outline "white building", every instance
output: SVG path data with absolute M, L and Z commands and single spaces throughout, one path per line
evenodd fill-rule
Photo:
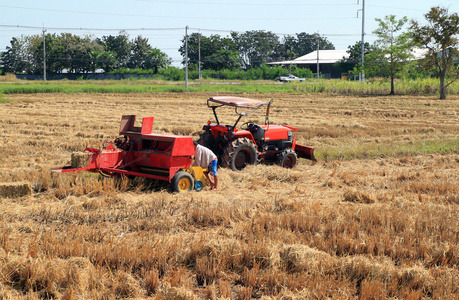
M 349 58 L 349 53 L 345 50 L 317 50 L 310 53 L 289 61 L 285 61 L 266 63 L 269 65 L 297 65 L 298 67 L 309 68 L 313 73 L 317 73 L 317 68 L 319 65 L 319 71 L 323 77 L 330 78 L 341 78 L 341 73 L 338 69 L 333 66 L 336 62 L 340 62 L 344 58 Z

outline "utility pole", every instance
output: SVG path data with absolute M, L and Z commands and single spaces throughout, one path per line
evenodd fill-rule
M 318 34 L 317 45 L 317 78 L 319 81 L 320 77 L 320 73 L 319 66 L 320 68 L 319 59 L 319 55 L 320 41 L 320 37 Z
M 43 31 L 43 73 L 43 80 L 46 81 L 46 50 L 45 35 L 46 31 L 43 27 L 42 33 Z
M 199 80 L 200 84 L 202 83 L 201 70 L 201 35 L 199 32 L 198 39 L 198 64 Z
M 365 83 L 365 76 L 363 68 L 364 66 L 364 39 L 365 33 L 364 29 L 365 21 L 365 0 L 362 0 L 362 32 L 361 51 L 361 58 L 362 70 L 360 76 L 360 81 L 363 83 Z
M 185 88 L 188 88 L 188 35 L 187 30 L 188 32 L 188 26 L 186 26 L 185 29 Z

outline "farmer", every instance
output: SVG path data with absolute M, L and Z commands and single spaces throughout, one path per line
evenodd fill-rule
M 218 159 L 216 155 L 209 149 L 201 145 L 194 141 L 195 149 L 195 156 L 194 165 L 199 166 L 208 170 L 204 174 L 209 182 L 212 190 L 217 190 L 218 179 L 217 174 L 217 167 Z M 209 172 L 212 175 L 214 180 L 212 181 L 209 176 Z

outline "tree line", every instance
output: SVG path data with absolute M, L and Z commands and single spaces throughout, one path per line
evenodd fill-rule
M 24 36 L 12 39 L 11 44 L 0 56 L 0 61 L 4 73 L 8 72 L 18 74 L 24 73 L 29 74 L 43 74 L 45 64 L 47 74 L 57 74 L 65 72 L 72 73 L 89 73 L 101 69 L 105 72 L 109 72 L 122 68 L 152 69 L 156 71 L 161 68 L 165 68 L 171 64 L 170 58 L 163 52 L 151 46 L 146 38 L 139 36 L 131 40 L 125 31 L 116 36 L 105 36 L 95 39 L 90 36 L 79 36 L 68 33 Z
M 265 63 L 276 61 L 291 60 L 317 50 L 318 44 L 320 50 L 335 50 L 334 46 L 327 38 L 323 37 L 316 33 L 310 34 L 303 32 L 292 35 L 287 35 L 281 38 L 273 32 L 257 30 L 255 31 L 247 31 L 243 33 L 235 32 L 231 32 L 229 37 L 222 37 L 219 35 L 204 36 L 198 33 L 191 34 L 188 38 L 187 49 L 186 48 L 186 36 L 182 40 L 182 46 L 178 49 L 183 58 L 182 64 L 185 64 L 185 58 L 186 50 L 188 50 L 188 62 L 191 67 L 197 66 L 200 62 L 203 69 L 219 70 L 228 69 L 248 69 L 260 67 Z
M 89 73 L 98 70 L 109 73 L 115 70 L 126 69 L 153 70 L 157 74 L 159 69 L 170 67 L 172 61 L 165 53 L 151 46 L 146 38 L 139 36 L 131 40 L 125 31 L 116 36 L 105 36 L 95 39 L 90 36 L 82 37 L 68 33 L 24 36 L 12 38 L 10 46 L 0 56 L 0 62 L 4 73 L 27 74 L 43 74 L 45 62 L 47 74 L 58 74 L 63 72 L 74 73 Z M 282 41 L 274 32 L 258 31 L 248 31 L 244 33 L 231 32 L 230 37 L 222 37 L 218 35 L 205 36 L 195 33 L 188 36 L 188 63 L 191 68 L 198 65 L 200 60 L 203 68 L 211 70 L 220 70 L 227 69 L 232 70 L 241 68 L 246 69 L 261 67 L 264 63 L 277 60 L 291 59 L 308 53 L 316 49 L 319 42 L 321 49 L 334 49 L 334 45 L 325 38 L 315 34 L 300 33 L 293 36 L 285 36 Z M 183 58 L 182 64 L 185 64 L 185 36 L 179 51 Z M 199 61 L 199 51 L 201 58 Z

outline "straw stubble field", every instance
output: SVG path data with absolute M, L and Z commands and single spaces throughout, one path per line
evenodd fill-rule
M 171 193 L 166 186 L 152 182 L 103 179 L 86 173 L 68 174 L 50 174 L 50 167 L 69 165 L 71 153 L 116 139 L 122 114 L 155 115 L 154 131 L 198 137 L 202 125 L 213 116 L 205 104 L 207 93 L 182 93 L 178 94 L 78 95 L 50 94 L 9 96 L 16 101 L 0 104 L 1 121 L 0 172 L 2 182 L 27 182 L 33 187 L 30 195 L 14 198 L 0 198 L 0 299 L 29 299 L 48 298 L 81 299 L 147 298 L 164 299 L 343 299 L 356 298 L 457 299 L 459 295 L 459 206 L 458 137 L 459 99 L 440 101 L 430 97 L 377 97 L 357 98 L 319 95 L 251 94 L 243 96 L 265 100 L 275 99 L 271 112 L 271 123 L 286 123 L 300 128 L 299 143 L 316 146 L 317 164 L 302 159 L 294 170 L 265 165 L 251 166 L 240 172 L 219 169 L 220 190 L 181 194 Z M 225 122 L 234 122 L 233 110 L 224 113 Z M 265 118 L 260 114 L 253 121 L 262 122 Z

